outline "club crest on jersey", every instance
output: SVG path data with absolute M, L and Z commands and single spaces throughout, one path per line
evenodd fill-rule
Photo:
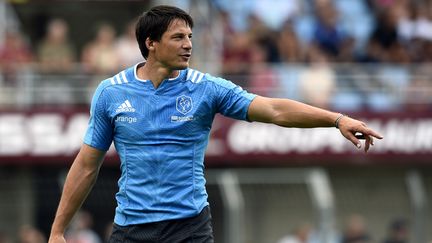
M 184 95 L 182 95 L 176 98 L 176 107 L 177 111 L 178 111 L 184 115 L 191 111 L 193 107 L 193 105 L 192 98 L 188 96 Z

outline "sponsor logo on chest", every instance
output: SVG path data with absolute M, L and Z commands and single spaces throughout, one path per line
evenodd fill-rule
M 135 113 L 136 111 L 136 110 L 131 104 L 129 100 L 126 100 L 116 109 L 116 113 L 121 113 L 121 112 L 125 113 L 126 112 L 131 113 Z M 135 117 L 125 115 L 121 115 L 116 117 L 115 122 L 123 122 L 131 124 L 132 123 L 136 123 L 138 119 Z
M 129 100 L 125 100 L 116 110 L 116 113 L 125 112 L 135 112 L 136 110 L 136 109 L 132 107 L 131 102 L 130 104 Z

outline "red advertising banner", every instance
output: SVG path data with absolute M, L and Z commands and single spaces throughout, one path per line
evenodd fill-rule
M 359 164 L 384 163 L 393 164 L 406 164 L 413 163 L 418 164 L 431 163 L 430 157 L 432 153 L 432 114 L 387 113 L 383 114 L 367 113 L 360 113 L 351 115 L 365 122 L 372 128 L 384 135 L 384 140 L 375 140 L 375 144 L 366 155 L 363 150 L 359 150 L 350 142 L 340 135 L 339 131 L 334 128 L 316 128 L 310 129 L 284 128 L 269 124 L 234 121 L 224 118 L 215 122 L 213 130 L 214 132 L 208 148 L 207 155 L 208 160 L 212 162 L 214 158 L 222 164 L 228 158 L 236 163 L 255 165 L 305 164 L 309 165 L 354 163 Z
M 379 163 L 393 163 L 414 164 L 432 163 L 429 159 L 432 154 L 432 113 L 386 113 L 382 114 L 370 113 L 359 113 L 351 115 L 367 122 L 370 126 L 384 135 L 385 139 L 377 141 L 368 154 L 358 150 L 348 141 L 343 138 L 335 128 L 318 128 L 310 129 L 284 128 L 269 124 L 253 123 L 228 119 L 221 116 L 217 116 L 214 123 L 206 156 L 206 164 L 210 166 L 224 166 L 228 165 L 239 166 L 260 166 L 288 164 L 316 165 L 346 163 L 364 164 Z M 87 109 L 68 110 L 49 110 L 9 111 L 0 113 L 0 164 L 70 164 L 78 151 L 82 143 L 82 139 L 86 129 L 89 115 Z M 118 164 L 118 158 L 115 152 L 112 148 L 106 158 L 106 164 Z

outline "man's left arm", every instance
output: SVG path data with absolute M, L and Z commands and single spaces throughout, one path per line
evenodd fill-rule
M 251 102 L 248 111 L 248 120 L 253 121 L 271 123 L 284 127 L 310 128 L 319 127 L 333 127 L 337 126 L 343 136 L 359 148 L 361 148 L 361 144 L 356 134 L 360 133 L 365 140 L 365 145 L 364 149 L 366 153 L 371 145 L 374 145 L 373 137 L 380 139 L 384 138 L 383 137 L 371 129 L 363 122 L 340 114 L 292 100 L 288 99 L 270 98 L 258 96 Z

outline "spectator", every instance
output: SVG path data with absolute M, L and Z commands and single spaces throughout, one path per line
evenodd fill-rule
M 0 231 L 0 243 L 12 243 L 12 241 L 9 236 L 4 233 Z
M 338 13 L 333 5 L 332 1 L 326 0 L 315 0 L 315 8 L 317 20 L 314 32 L 313 41 L 322 51 L 326 53 L 331 60 L 337 60 L 341 53 L 341 50 L 350 43 L 345 43 L 350 40 L 345 32 L 342 30 L 338 20 Z
M 341 243 L 364 243 L 371 242 L 371 238 L 368 232 L 367 231 L 363 217 L 359 215 L 352 215 L 348 220 L 346 226 L 342 235 Z
M 250 47 L 251 45 L 251 39 L 249 35 L 243 32 L 236 32 L 228 39 L 223 51 L 222 72 L 224 77 L 231 80 L 235 83 L 244 87 L 248 86 L 245 82 L 244 77 L 248 74 L 249 70 L 249 63 L 250 65 L 252 51 Z
M 29 47 L 23 37 L 22 34 L 17 31 L 13 30 L 8 30 L 5 35 L 5 39 L 3 43 L 0 47 L 0 73 L 3 74 L 3 86 L 17 86 L 18 76 L 17 78 L 19 68 L 23 69 L 22 64 L 28 64 L 32 61 L 33 57 Z
M 359 52 L 359 56 L 357 60 L 362 63 L 376 63 L 380 62 L 384 59 L 384 55 L 382 51 L 382 50 L 377 42 L 371 39 L 369 39 L 366 44 L 364 52 L 360 53 Z
M 285 62 L 296 63 L 304 61 L 304 57 L 305 53 L 303 49 L 302 43 L 301 43 L 293 29 L 292 21 L 286 21 L 283 25 L 279 33 L 279 36 L 277 41 L 279 56 L 280 54 L 281 61 Z
M 353 39 L 355 52 L 363 52 L 366 42 L 369 38 L 374 25 L 374 16 L 368 7 L 367 0 L 350 1 L 342 0 L 333 0 L 334 5 L 337 10 L 338 14 L 338 25 L 340 25 L 349 37 Z
M 138 63 L 138 62 L 142 61 L 143 58 L 140 53 L 138 45 L 136 41 L 135 32 L 135 21 L 130 21 L 126 26 L 124 32 L 118 39 L 116 42 L 116 47 L 119 65 L 123 69 Z
M 84 65 L 86 71 L 93 74 L 100 74 L 104 75 L 113 73 L 118 69 L 119 65 L 119 58 L 115 43 L 116 31 L 110 24 L 104 23 L 99 26 L 94 39 L 89 43 L 85 47 L 82 54 L 82 61 Z
M 382 242 L 386 243 L 408 243 L 409 241 L 409 233 L 408 222 L 405 218 L 401 218 L 393 221 L 390 225 L 387 238 Z
M 415 3 L 411 3 L 401 8 L 399 8 L 398 15 L 397 24 L 397 28 L 398 38 L 403 42 L 408 45 L 416 36 L 417 23 L 419 19 L 419 15 L 422 10 L 418 9 Z
M 46 35 L 42 41 L 39 45 L 37 49 L 37 58 L 39 62 L 41 71 L 47 73 L 64 73 L 71 72 L 74 67 L 74 63 L 76 60 L 76 53 L 73 45 L 69 42 L 68 37 L 68 25 L 64 20 L 60 19 L 55 19 L 49 22 Z
M 74 218 L 72 222 L 66 235 L 66 241 L 69 243 L 100 243 L 102 242 L 100 238 L 91 228 L 93 224 L 93 220 L 92 216 L 89 212 L 85 211 L 79 211 Z
M 249 71 L 249 79 L 248 83 L 251 91 L 259 95 L 268 96 L 277 96 L 278 86 L 278 81 L 276 75 L 272 69 L 268 64 L 267 60 L 268 56 L 267 50 L 262 42 L 255 42 L 251 47 L 252 50 L 251 55 L 251 63 Z
M 278 243 L 306 243 L 311 241 L 312 228 L 311 225 L 307 224 L 302 224 L 295 229 L 291 235 L 288 235 L 279 240 Z
M 299 77 L 300 92 L 302 96 L 304 101 L 309 104 L 323 108 L 327 108 L 330 106 L 332 93 L 334 92 L 336 81 L 336 75 L 334 71 L 330 66 L 328 56 L 319 48 L 315 46 L 311 46 L 309 49 L 308 58 L 310 62 L 310 65 L 306 67 L 301 73 Z
M 251 13 L 248 17 L 248 28 L 247 32 L 249 35 L 252 41 L 260 42 L 262 46 L 266 49 L 267 54 L 267 62 L 275 63 L 280 61 L 277 45 L 277 40 L 276 33 L 272 30 L 261 20 L 259 16 Z
M 400 42 L 399 42 L 397 30 L 397 21 L 398 13 L 396 8 L 388 8 L 383 11 L 378 17 L 377 25 L 374 30 L 371 37 L 369 44 L 369 51 L 368 56 L 372 57 L 372 59 L 382 62 L 401 63 L 406 63 L 410 61 L 409 54 Z
M 45 236 L 37 229 L 32 226 L 27 225 L 23 225 L 19 230 L 18 241 L 18 243 L 43 243 L 47 242 L 47 240 Z
M 419 2 L 416 8 L 415 23 L 413 30 L 414 28 L 414 37 L 420 39 L 427 41 L 432 41 L 432 23 L 430 10 L 430 6 L 424 3 L 420 2 Z
M 231 17 L 229 13 L 225 11 L 221 10 L 220 13 L 220 22 L 222 30 L 223 38 L 222 42 L 223 47 L 228 47 L 231 41 L 230 39 L 234 36 L 236 31 L 235 31 L 234 27 L 231 22 Z
M 416 62 L 429 62 L 431 61 L 429 49 L 429 46 L 432 40 L 432 22 L 430 18 L 428 10 L 428 6 L 423 3 L 419 2 L 417 3 L 412 3 L 404 8 L 400 8 L 400 17 L 398 20 L 398 35 L 400 39 L 403 43 L 406 48 L 410 53 L 411 59 Z

